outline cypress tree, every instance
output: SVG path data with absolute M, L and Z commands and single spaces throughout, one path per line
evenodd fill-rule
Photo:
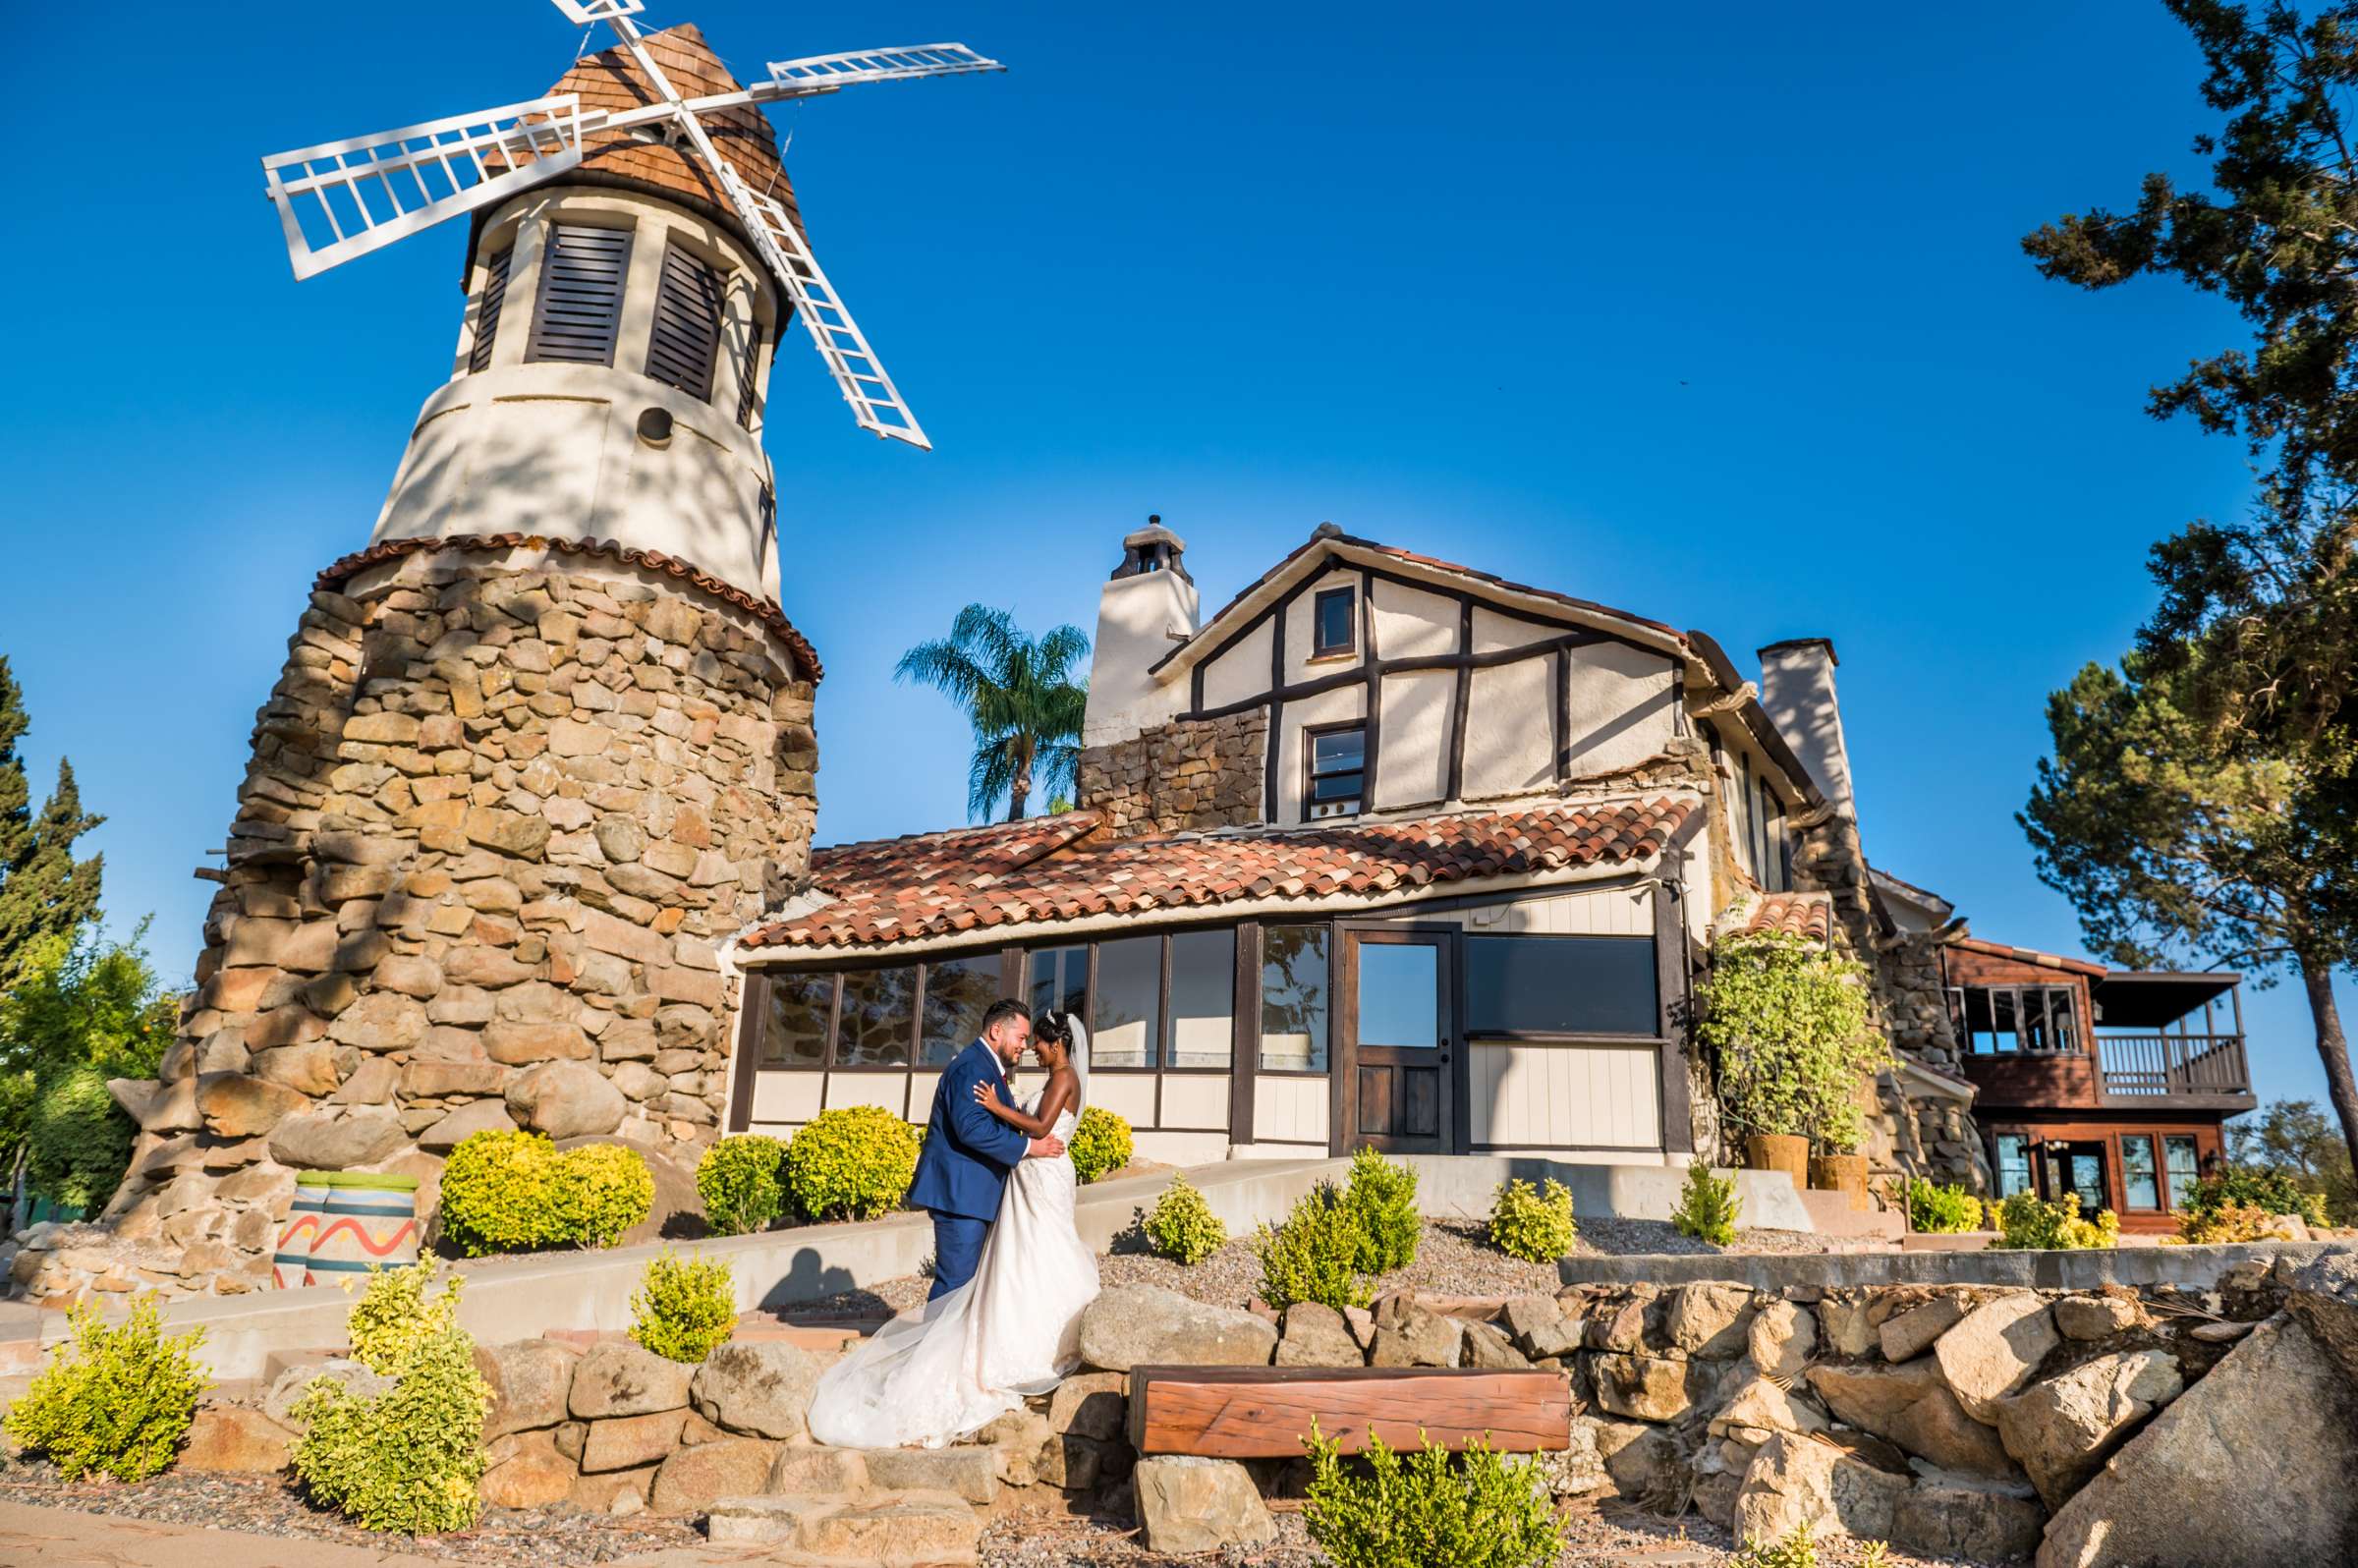
M 22 982 L 37 953 L 55 951 L 96 917 L 103 862 L 96 856 L 78 862 L 73 853 L 76 839 L 104 820 L 83 811 L 71 765 L 61 758 L 56 786 L 38 815 L 31 812 L 28 780 L 16 745 L 29 725 L 21 689 L 11 676 L 6 658 L 0 655 L 0 994 Z

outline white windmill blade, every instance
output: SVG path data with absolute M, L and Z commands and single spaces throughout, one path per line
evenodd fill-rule
M 1004 64 L 977 53 L 961 43 L 949 42 L 858 51 L 771 63 L 766 68 L 774 84 L 790 89 L 788 95 L 835 90 L 849 84 L 1005 70 Z
M 280 213 L 296 278 L 304 279 L 462 213 L 483 206 L 570 170 L 582 161 L 584 121 L 577 95 L 559 94 L 263 157 L 268 196 Z
M 882 437 L 900 440 L 927 451 L 930 443 L 797 229 L 776 199 L 752 190 L 729 163 L 719 163 L 724 187 L 748 223 L 773 273 L 778 277 L 860 425 Z

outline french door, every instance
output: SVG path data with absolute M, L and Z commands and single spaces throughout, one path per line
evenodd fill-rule
M 1342 1149 L 1365 1146 L 1399 1153 L 1447 1153 L 1455 1151 L 1455 1112 L 1465 1061 L 1455 1035 L 1453 932 L 1410 929 L 1345 929 L 1342 1047 L 1349 1071 L 1343 1082 Z

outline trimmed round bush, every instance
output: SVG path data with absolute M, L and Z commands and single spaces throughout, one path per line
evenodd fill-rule
M 741 1135 L 722 1139 L 705 1151 L 697 1168 L 696 1183 L 712 1233 L 723 1237 L 763 1230 L 782 1211 L 785 1196 L 780 1174 L 787 1146 L 775 1139 L 761 1135 Z
M 1571 1192 L 1561 1182 L 1549 1177 L 1541 1188 L 1516 1178 L 1498 1187 L 1488 1230 L 1491 1243 L 1508 1256 L 1532 1262 L 1552 1262 L 1568 1254 L 1577 1235 Z
M 1372 1276 L 1394 1271 L 1413 1264 L 1422 1236 L 1423 1220 L 1416 1204 L 1418 1178 L 1413 1168 L 1389 1160 L 1375 1148 L 1364 1146 L 1355 1151 L 1344 1197 L 1362 1230 L 1363 1244 L 1357 1267 Z
M 641 1289 L 632 1297 L 634 1319 L 629 1336 L 646 1350 L 677 1363 L 700 1364 L 731 1335 L 737 1318 L 730 1268 L 725 1261 L 679 1258 L 667 1247 L 644 1267 Z
M 823 1111 L 795 1133 L 787 1148 L 783 1168 L 785 1190 L 799 1212 L 814 1220 L 874 1218 L 898 1206 L 913 1180 L 922 1140 L 917 1131 L 895 1113 L 877 1106 L 852 1106 Z
M 1910 1177 L 1906 1183 L 1905 1192 L 1911 1227 L 1920 1233 L 1963 1233 L 1981 1229 L 1984 1219 L 1984 1207 L 1981 1200 L 1960 1185 L 1939 1185 L 1921 1177 Z
M 589 1145 L 563 1151 L 537 1133 L 492 1131 L 475 1134 L 453 1149 L 442 1174 L 439 1219 L 442 1236 L 468 1257 L 564 1247 L 608 1247 L 650 1214 L 655 1194 L 652 1174 L 637 1151 L 614 1145 Z
M 1224 1223 L 1213 1213 L 1202 1193 L 1182 1176 L 1176 1176 L 1142 1223 L 1146 1235 L 1156 1253 L 1190 1267 L 1202 1261 L 1227 1242 Z
M 1100 1107 L 1089 1106 L 1080 1114 L 1068 1148 L 1079 1182 L 1089 1184 L 1129 1163 L 1133 1155 L 1134 1144 L 1132 1129 L 1124 1118 Z
M 197 1400 L 208 1382 L 194 1357 L 203 1329 L 169 1338 L 163 1334 L 155 1296 L 136 1299 L 126 1321 L 111 1325 L 95 1306 L 78 1306 L 69 1315 L 72 1343 L 58 1348 L 27 1391 L 6 1413 L 5 1431 L 17 1444 L 49 1457 L 69 1483 L 95 1471 L 125 1482 L 142 1481 L 171 1465 L 193 1423 Z
M 644 1158 L 633 1149 L 613 1145 L 588 1145 L 557 1153 L 548 1186 L 551 1234 L 546 1245 L 601 1249 L 616 1245 L 626 1231 L 647 1219 L 653 1208 L 654 1179 Z

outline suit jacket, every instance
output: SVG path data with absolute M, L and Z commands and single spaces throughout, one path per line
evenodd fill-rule
M 911 1207 L 986 1220 L 996 1218 L 1006 1180 L 1028 1149 L 1030 1137 L 993 1116 L 973 1098 L 976 1084 L 992 1083 L 1001 1101 L 1014 1103 L 997 1056 L 979 1038 L 964 1049 L 941 1076 L 933 1098 L 925 1145 L 907 1200 Z

